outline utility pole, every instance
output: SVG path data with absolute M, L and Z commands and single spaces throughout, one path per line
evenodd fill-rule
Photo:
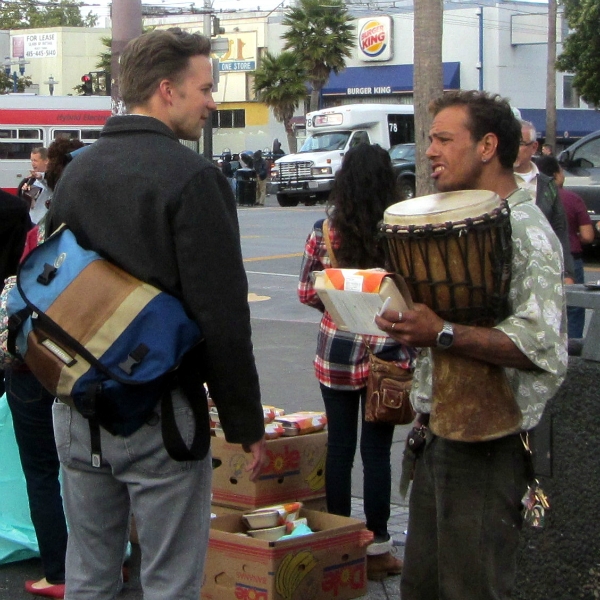
M 546 94 L 546 130 L 545 143 L 550 144 L 554 153 L 556 153 L 556 143 L 557 113 L 556 108 L 556 70 L 555 66 L 556 60 L 556 33 L 557 11 L 557 0 L 548 0 L 548 52 L 547 71 Z
M 203 154 L 205 158 L 212 162 L 213 158 L 213 136 L 212 119 L 210 116 L 205 124 L 202 135 L 203 139 Z M 203 29 L 203 34 L 210 39 L 212 31 L 211 22 L 211 0 L 204 0 Z
M 112 39 L 111 49 L 112 53 L 111 62 L 111 85 L 112 109 L 113 114 L 121 114 L 124 110 L 121 99 L 118 82 L 119 74 L 119 62 L 122 52 L 129 41 L 141 35 L 142 31 L 142 9 L 141 0 L 113 0 L 111 5 Z

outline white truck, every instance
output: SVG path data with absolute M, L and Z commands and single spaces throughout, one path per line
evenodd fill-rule
M 286 155 L 276 161 L 271 174 L 271 190 L 276 192 L 279 205 L 284 207 L 297 206 L 300 202 L 309 205 L 326 200 L 333 185 L 335 174 L 340 167 L 344 154 L 352 147 L 362 142 L 379 145 L 388 151 L 392 145 L 414 142 L 414 109 L 412 105 L 368 104 L 355 104 L 324 109 L 306 114 L 307 137 L 298 154 Z

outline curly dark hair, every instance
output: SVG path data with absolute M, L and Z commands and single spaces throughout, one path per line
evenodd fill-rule
M 334 185 L 329 198 L 328 214 L 334 227 L 340 238 L 340 247 L 336 251 L 336 258 L 341 267 L 371 268 L 384 266 L 385 260 L 384 250 L 378 239 L 378 224 L 383 217 L 385 209 L 399 200 L 393 168 L 389 154 L 379 146 L 362 143 L 353 147 L 346 153 L 341 167 L 336 175 Z
M 69 153 L 85 145 L 78 139 L 71 139 L 64 137 L 60 137 L 50 144 L 48 151 L 48 162 L 45 177 L 48 187 L 53 191 L 64 169 L 70 160 Z
M 453 106 L 460 106 L 465 107 L 470 118 L 466 125 L 471 134 L 473 141 L 477 142 L 489 133 L 495 134 L 498 139 L 498 145 L 497 152 L 500 164 L 507 169 L 512 169 L 518 153 L 521 136 L 521 124 L 515 116 L 507 99 L 503 98 L 499 95 L 477 90 L 457 90 L 447 92 L 429 103 L 429 112 L 434 116 L 444 109 Z

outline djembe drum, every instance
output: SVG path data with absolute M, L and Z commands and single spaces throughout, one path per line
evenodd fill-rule
M 508 296 L 511 266 L 511 229 L 508 204 L 493 192 L 477 190 L 433 194 L 401 202 L 386 209 L 380 230 L 385 238 L 388 257 L 396 272 L 403 276 L 414 301 L 425 304 L 445 320 L 460 324 L 492 327 L 508 315 Z M 432 408 L 429 425 L 433 433 L 444 438 L 462 441 L 485 441 L 518 431 L 522 417 L 503 368 L 480 360 L 459 356 L 449 351 L 432 348 L 434 363 Z

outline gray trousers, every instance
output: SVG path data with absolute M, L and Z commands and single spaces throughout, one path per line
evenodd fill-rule
M 141 581 L 145 600 L 199 600 L 210 522 L 210 501 L 212 470 L 210 454 L 201 461 L 177 462 L 169 457 L 164 447 L 159 419 L 155 419 L 127 438 L 118 437 L 101 430 L 102 464 L 100 468 L 92 468 L 90 460 L 90 434 L 87 420 L 63 403 L 55 402 L 53 409 L 54 429 L 63 475 L 63 495 L 69 529 L 66 565 L 66 600 L 114 600 L 121 588 L 121 569 L 128 536 L 130 513 L 135 515 L 141 551 Z M 183 438 L 189 446 L 194 435 L 194 418 L 185 400 L 176 390 L 173 398 L 176 420 Z M 155 410 L 160 417 L 160 406 Z
M 478 443 L 455 442 L 434 436 L 417 461 L 410 499 L 408 531 L 401 585 L 401 600 L 504 600 L 511 597 L 516 571 L 516 555 L 522 523 L 521 500 L 527 488 L 523 445 L 518 434 L 495 440 Z

